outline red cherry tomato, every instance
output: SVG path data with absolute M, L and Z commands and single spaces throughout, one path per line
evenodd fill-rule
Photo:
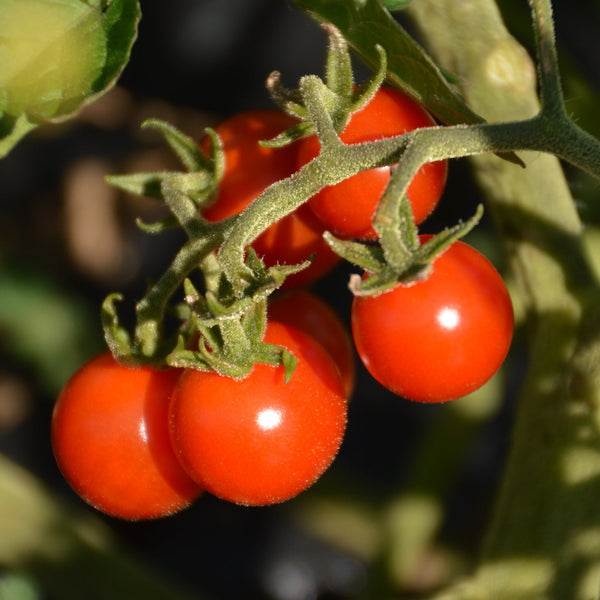
M 362 172 L 334 186 L 326 187 L 308 201 L 308 205 L 328 229 L 339 236 L 369 240 L 376 239 L 377 235 L 371 224 L 382 194 L 390 178 L 390 167 L 385 166 Z M 341 140 L 347 144 L 355 144 L 398 135 L 418 128 L 436 125 L 425 109 L 403 93 L 391 88 L 382 87 L 364 108 L 354 113 L 340 136 Z M 424 165 L 413 179 L 407 191 L 416 223 L 420 223 L 433 211 L 441 196 L 447 179 L 447 160 Z M 297 165 L 302 166 L 317 156 L 320 150 L 320 144 L 316 136 L 311 136 L 300 141 Z
M 79 369 L 63 388 L 54 407 L 51 429 L 52 444 L 58 465 L 66 480 L 83 499 L 102 512 L 123 519 L 149 519 L 170 515 L 188 506 L 202 492 L 197 484 L 193 482 L 178 463 L 170 443 L 168 424 L 168 406 L 171 393 L 182 371 L 175 370 L 158 371 L 149 367 L 129 368 L 118 364 L 110 353 L 104 353 L 91 360 Z
M 374 378 L 391 391 L 409 399 L 424 402 L 440 402 L 461 397 L 481 386 L 496 372 L 505 359 L 512 338 L 514 322 L 511 300 L 502 279 L 491 263 L 480 253 L 463 242 L 455 242 L 432 263 L 433 270 L 426 280 L 407 285 L 402 285 L 376 296 L 354 298 L 352 309 L 352 326 L 355 343 L 361 359 Z
M 334 363 L 322 346 L 301 330 L 276 322 L 270 322 L 265 337 L 266 342 L 287 347 L 299 361 L 289 383 L 284 382 L 284 368 L 257 363 L 249 376 L 239 381 L 211 372 L 187 370 L 179 381 L 170 407 L 170 424 L 173 445 L 184 468 L 204 489 L 225 500 L 244 505 L 266 505 L 289 499 L 310 486 L 330 465 L 341 443 L 346 423 L 346 401 L 340 376 Z
M 292 175 L 297 169 L 297 144 L 275 149 L 261 147 L 257 142 L 272 138 L 298 122 L 282 111 L 269 109 L 258 109 L 239 113 L 227 119 L 215 128 L 222 141 L 225 157 L 225 172 L 220 184 L 218 195 L 212 204 L 203 210 L 203 217 L 213 222 L 235 215 L 242 211 L 271 184 Z M 252 246 L 268 267 L 283 263 L 292 264 L 303 262 L 314 253 L 315 257 L 310 267 L 286 279 L 287 286 L 305 284 L 320 278 L 341 260 L 329 247 L 322 238 L 324 227 L 307 208 L 303 207 L 273 225 L 253 242 Z M 209 140 L 203 140 L 202 146 L 207 151 Z
M 346 327 L 336 312 L 332 309 L 330 305 L 314 294 L 305 290 L 293 290 L 275 297 L 269 304 L 268 310 L 270 319 L 288 324 L 297 327 L 310 335 L 325 348 L 336 364 L 340 372 L 344 386 L 346 397 L 350 398 L 354 389 L 355 379 L 355 357 L 354 346 Z

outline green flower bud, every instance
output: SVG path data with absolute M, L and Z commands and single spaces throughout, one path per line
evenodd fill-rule
M 16 117 L 25 112 L 31 120 L 38 121 L 69 114 L 78 109 L 92 89 L 93 84 L 101 74 L 106 60 L 106 36 L 102 24 L 102 13 L 100 8 L 82 0 L 0 0 L 0 113 Z

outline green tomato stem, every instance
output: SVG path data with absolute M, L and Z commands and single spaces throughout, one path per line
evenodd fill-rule
M 199 229 L 197 237 L 192 237 L 180 250 L 166 271 L 139 302 L 136 307 L 136 324 L 134 338 L 138 346 L 141 355 L 147 357 L 153 357 L 157 355 L 162 337 L 162 325 L 168 301 L 181 285 L 186 277 L 196 268 L 201 265 L 206 258 L 222 244 L 232 225 L 231 220 L 210 226 L 210 235 L 206 235 Z
M 379 206 L 374 223 L 377 230 L 384 228 L 386 223 L 395 222 L 400 206 L 400 202 L 415 174 L 426 163 L 438 160 L 513 151 L 535 151 L 556 155 L 600 179 L 600 142 L 579 128 L 566 117 L 557 120 L 553 112 L 539 112 L 535 117 L 497 123 L 423 128 L 398 136 L 355 145 L 344 145 L 335 132 L 332 121 L 319 94 L 319 81 L 314 77 L 306 77 L 302 83 L 306 103 L 322 145 L 321 154 L 297 173 L 268 187 L 237 220 L 230 236 L 220 250 L 220 261 L 226 274 L 239 291 L 243 289 L 247 271 L 243 264 L 244 248 L 273 223 L 294 211 L 325 186 L 334 185 L 362 170 L 386 164 L 399 164 L 394 184 L 397 193 L 387 195 Z
M 520 396 L 511 449 L 498 500 L 479 566 L 467 581 L 442 593 L 444 600 L 462 600 L 485 597 L 514 600 L 536 598 L 581 600 L 597 595 L 600 545 L 591 541 L 598 529 L 597 509 L 600 493 L 593 468 L 598 462 L 597 442 L 600 436 L 600 339 L 597 316 L 590 307 L 597 305 L 600 293 L 581 239 L 582 227 L 558 160 L 547 154 L 538 155 L 527 152 L 523 156 L 528 167 L 524 170 L 490 155 L 473 158 L 475 174 L 506 244 L 510 266 L 516 277 L 518 294 L 527 311 L 530 339 L 529 372 Z M 490 0 L 457 3 L 452 0 L 424 0 L 409 7 L 428 45 L 442 65 L 470 84 L 462 89 L 472 108 L 492 122 L 525 118 L 523 133 L 533 137 L 527 149 L 554 153 L 598 177 L 600 150 L 598 143 L 567 120 L 561 105 L 560 81 L 557 72 L 549 1 L 531 0 L 540 50 L 543 107 L 539 117 L 531 117 L 539 111 L 532 65 L 526 54 L 505 30 L 496 4 Z

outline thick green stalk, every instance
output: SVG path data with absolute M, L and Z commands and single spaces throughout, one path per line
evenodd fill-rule
M 522 169 L 489 154 L 472 159 L 475 174 L 507 246 L 510 265 L 518 278 L 518 291 L 527 308 L 531 343 L 529 373 L 519 401 L 511 451 L 496 509 L 478 571 L 463 585 L 448 591 L 442 598 L 546 599 L 589 599 L 597 596 L 600 583 L 600 364 L 600 339 L 597 318 L 589 311 L 599 291 L 589 268 L 581 236 L 583 230 L 558 160 L 550 155 L 522 153 L 527 169 Z M 469 105 L 490 122 L 531 118 L 539 111 L 534 64 L 506 30 L 493 0 L 420 0 L 411 4 L 410 13 L 421 29 L 426 44 L 442 66 L 457 75 Z M 545 77 L 544 93 L 560 80 L 556 77 Z M 548 3 L 535 1 L 534 6 L 548 16 Z M 562 126 L 547 131 L 561 137 Z M 561 104 L 552 101 L 553 111 Z

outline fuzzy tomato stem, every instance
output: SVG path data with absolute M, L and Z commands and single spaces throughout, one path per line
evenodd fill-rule
M 579 600 L 597 595 L 597 578 L 588 576 L 600 567 L 600 554 L 596 546 L 583 548 L 581 535 L 597 528 L 598 488 L 590 474 L 598 453 L 582 443 L 581 432 L 585 429 L 592 440 L 599 439 L 600 389 L 600 362 L 589 359 L 600 351 L 597 320 L 589 310 L 600 295 L 583 247 L 581 223 L 558 161 L 553 156 L 524 154 L 528 169 L 520 169 L 491 155 L 474 158 L 475 174 L 508 248 L 510 265 L 517 278 L 517 291 L 526 307 L 531 339 L 529 373 L 521 393 L 511 449 L 499 497 L 480 565 L 466 583 L 446 591 L 444 599 L 461 600 L 483 597 L 506 598 L 573 598 Z M 409 9 L 441 65 L 469 83 L 463 91 L 472 108 L 489 120 L 502 121 L 523 118 L 538 146 L 531 149 L 550 151 L 599 176 L 600 149 L 597 141 L 580 134 L 563 113 L 556 117 L 558 76 L 552 40 L 550 4 L 547 0 L 532 0 L 542 59 L 542 92 L 546 101 L 539 117 L 530 118 L 539 111 L 532 65 L 522 48 L 506 32 L 496 5 L 491 0 L 457 3 L 452 0 L 423 0 Z

